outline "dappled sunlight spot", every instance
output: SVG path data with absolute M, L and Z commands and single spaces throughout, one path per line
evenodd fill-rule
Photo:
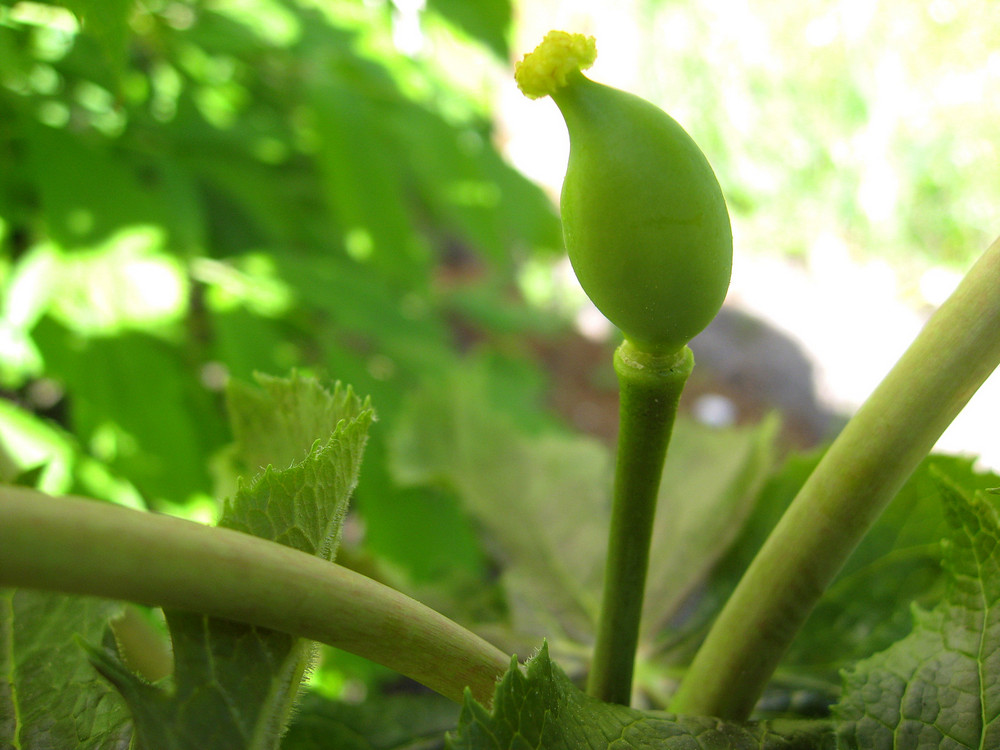
M 7 457 L 12 460 L 17 471 L 22 472 L 44 466 L 36 486 L 46 493 L 59 494 L 69 491 L 72 485 L 73 450 L 68 437 L 30 413 L 0 398 L 0 446 Z M 8 481 L 15 477 L 2 477 Z
M 196 81 L 208 84 L 224 84 L 231 80 L 237 69 L 237 60 L 231 56 L 224 54 L 210 54 L 204 50 L 194 45 L 187 45 L 181 49 L 178 60 L 180 65 L 187 74 Z
M 192 27 L 197 19 L 196 11 L 191 6 L 178 2 L 168 4 L 160 14 L 169 26 L 179 31 L 183 31 Z
M 193 93 L 192 99 L 201 115 L 211 124 L 220 129 L 228 129 L 234 125 L 238 116 L 248 101 L 249 95 L 245 88 L 235 81 L 240 77 L 239 65 L 236 59 L 228 55 L 211 55 L 196 46 L 188 46 L 183 48 L 179 58 L 180 67 L 198 84 Z
M 206 301 L 211 309 L 220 312 L 242 307 L 264 317 L 279 317 L 290 309 L 293 299 L 293 293 L 286 283 L 278 277 L 273 257 L 262 252 L 224 261 L 207 258 L 195 258 L 191 264 L 191 273 L 194 279 L 206 285 Z
M 323 664 L 321 668 L 313 669 L 306 678 L 306 683 L 311 691 L 315 692 L 329 699 L 352 705 L 358 705 L 364 702 L 368 693 L 368 687 L 362 680 L 352 677 L 337 669 L 335 664 L 331 665 Z M 348 654 L 347 659 L 353 658 Z
M 152 89 L 152 97 L 150 103 L 150 110 L 153 118 L 160 122 L 165 123 L 173 119 L 177 110 L 177 102 L 183 88 L 183 81 L 176 68 L 164 62 L 157 61 L 153 65 L 149 75 L 149 79 Z
M 110 111 L 115 105 L 114 97 L 107 89 L 91 81 L 80 81 L 75 85 L 74 95 L 77 102 L 84 108 L 96 113 Z
M 397 371 L 396 363 L 390 358 L 382 354 L 376 354 L 368 359 L 367 364 L 367 370 L 371 377 L 379 381 L 389 381 Z
M 50 244 L 34 248 L 20 258 L 17 264 L 5 275 L 0 292 L 0 384 L 15 385 L 42 371 L 44 364 L 41 354 L 31 337 L 31 330 L 47 308 L 51 293 L 50 278 L 58 266 L 58 254 Z
M 174 516 L 206 525 L 213 525 L 217 522 L 220 510 L 218 499 L 204 493 L 194 493 L 186 498 L 175 500 L 158 498 L 157 505 L 158 511 Z
M 41 354 L 27 330 L 9 325 L 7 321 L 0 319 L 0 383 L 19 383 L 24 379 L 42 371 L 44 364 Z
M 104 463 L 111 463 L 123 456 L 133 456 L 139 451 L 139 447 L 134 437 L 125 432 L 115 423 L 111 421 L 105 421 L 94 428 L 88 442 L 88 446 L 91 454 Z
M 50 65 L 43 63 L 39 63 L 34 65 L 28 75 L 28 81 L 30 86 L 34 93 L 48 96 L 56 94 L 63 84 L 63 79 L 56 69 Z
M 224 363 L 217 361 L 212 361 L 204 363 L 199 372 L 199 379 L 202 385 L 209 390 L 216 392 L 222 392 L 229 380 L 229 371 Z
M 118 232 L 103 244 L 91 250 L 55 254 L 46 282 L 49 288 L 47 299 L 51 314 L 70 329 L 90 335 L 111 335 L 130 328 L 144 329 L 157 328 L 181 319 L 187 307 L 187 281 L 179 262 L 174 258 L 159 251 L 164 239 L 162 229 L 149 226 L 134 226 Z
M 105 498 L 117 504 L 139 510 L 146 510 L 147 506 L 138 490 L 128 481 L 111 473 L 104 465 L 96 461 L 83 457 L 78 462 L 75 470 L 80 483 L 85 489 L 88 495 L 101 498 Z
M 230 2 L 213 7 L 213 11 L 234 21 L 248 28 L 264 42 L 269 45 L 279 47 L 288 47 L 296 43 L 302 37 L 302 28 L 298 16 L 275 0 L 240 0 L 236 2 Z
M 124 130 L 127 120 L 124 108 L 116 106 L 115 98 L 107 89 L 92 82 L 86 81 L 80 81 L 74 89 L 74 97 L 77 103 L 88 113 L 91 124 L 97 129 L 109 137 L 117 136 Z
M 70 110 L 66 105 L 59 101 L 49 100 L 39 104 L 36 111 L 39 121 L 46 125 L 56 128 L 60 128 L 64 127 L 68 124 L 70 117 Z
M 33 248 L 20 258 L 5 281 L 0 301 L 0 320 L 3 324 L 27 330 L 34 325 L 47 306 L 51 291 L 51 276 L 58 272 L 59 258 L 58 251 L 50 244 L 43 244 Z
M 447 195 L 449 200 L 456 205 L 473 207 L 494 208 L 498 206 L 502 197 L 499 186 L 492 182 L 477 180 L 459 180 L 451 183 L 447 188 Z
M 571 323 L 580 334 L 593 341 L 605 341 L 616 329 L 593 304 L 582 289 L 568 259 L 565 255 L 557 259 L 545 258 L 529 258 L 520 267 L 517 280 L 520 292 L 529 305 L 559 315 Z
M 81 207 L 77 207 L 70 210 L 66 216 L 66 226 L 70 232 L 80 236 L 88 234 L 93 230 L 95 219 L 93 212 L 88 209 Z
M 567 257 L 563 255 L 556 259 L 541 257 L 529 257 L 520 265 L 517 280 L 521 294 L 530 305 L 542 309 L 561 311 L 569 317 L 589 301 L 578 282 Z
M 200 113 L 213 126 L 221 130 L 229 129 L 235 124 L 246 93 L 239 87 L 234 85 L 223 86 L 217 85 L 200 87 L 194 92 L 193 99 Z
M 345 249 L 348 255 L 355 260 L 362 262 L 370 259 L 374 251 L 374 239 L 370 231 L 366 228 L 358 226 L 351 229 L 345 233 L 344 238 Z
M 11 7 L 0 10 L 0 19 L 27 25 L 31 25 L 53 30 L 68 34 L 76 34 L 79 30 L 79 23 L 75 15 L 67 9 L 43 3 L 23 1 L 14 3 Z
M 184 305 L 185 285 L 178 275 L 176 266 L 171 263 L 164 263 L 164 258 L 134 259 L 122 267 L 122 274 L 126 283 L 126 288 L 134 288 L 143 305 L 142 315 L 172 317 Z
M 415 55 L 423 49 L 425 43 L 425 39 L 421 24 L 421 15 L 426 6 L 425 0 L 394 0 L 393 5 L 394 10 L 393 15 L 392 38 L 394 44 L 399 51 L 406 55 Z
M 593 341 L 607 341 L 614 330 L 613 326 L 599 310 L 590 303 L 579 310 L 574 318 L 574 325 L 577 331 L 584 337 Z
M 253 145 L 253 151 L 256 158 L 266 164 L 276 165 L 285 162 L 289 157 L 291 149 L 286 143 L 276 138 L 270 137 L 264 137 L 257 140 Z

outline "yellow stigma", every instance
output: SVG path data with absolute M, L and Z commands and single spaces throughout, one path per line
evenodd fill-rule
M 530 98 L 535 99 L 550 95 L 565 85 L 569 74 L 587 69 L 594 63 L 597 55 L 595 39 L 579 34 L 560 31 L 550 31 L 532 53 L 527 54 L 515 65 L 515 79 L 522 92 Z

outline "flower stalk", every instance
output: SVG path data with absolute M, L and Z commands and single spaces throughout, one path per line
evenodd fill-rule
M 694 363 L 687 343 L 717 315 L 728 290 L 732 261 L 732 233 L 724 195 L 708 160 L 691 137 L 668 114 L 642 98 L 592 81 L 581 73 L 597 59 L 594 38 L 554 30 L 516 66 L 515 79 L 528 98 L 551 97 L 564 117 L 570 139 L 570 152 L 559 202 L 567 253 L 581 286 L 597 308 L 624 333 L 625 342 L 615 353 L 614 365 L 620 384 L 620 424 L 618 454 L 603 599 L 588 689 L 591 695 L 608 702 L 629 705 L 652 530 L 661 475 L 681 391 Z
M 668 707 L 671 712 L 746 720 L 794 636 L 858 543 L 947 427 L 1000 362 L 1000 243 L 998 239 L 981 257 L 947 301 L 934 314 L 901 358 L 838 436 L 756 556 L 714 624 Z
M 614 364 L 620 387 L 620 423 L 612 510 L 602 603 L 597 639 L 587 688 L 591 695 L 605 701 L 628 705 L 630 701 L 635 657 L 638 641 L 653 524 L 663 467 L 681 393 L 694 364 L 693 356 L 688 346 L 671 355 L 655 355 L 636 349 L 627 339 L 615 352 Z

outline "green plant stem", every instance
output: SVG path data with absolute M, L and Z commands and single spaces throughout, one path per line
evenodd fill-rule
M 4 487 L 0 489 L 0 586 L 26 587 L 110 598 L 201 613 L 283 631 L 326 643 L 376 661 L 414 679 L 456 701 L 462 701 L 465 687 L 485 706 L 492 702 L 495 682 L 509 667 L 510 657 L 442 615 L 396 591 L 352 571 L 285 546 L 242 533 L 80 498 L 55 498 L 24 488 Z
M 668 355 L 656 355 L 639 351 L 626 340 L 615 352 L 614 364 L 620 387 L 620 421 L 611 523 L 601 611 L 595 648 L 588 684 L 588 693 L 602 700 L 627 705 L 630 701 L 635 656 L 638 640 L 653 523 L 663 466 L 681 392 L 693 366 L 693 357 L 689 347 Z
M 836 439 L 758 553 L 713 626 L 669 706 L 672 712 L 716 716 L 735 721 L 748 717 L 777 664 L 812 609 L 868 529 L 957 414 L 1000 362 L 1000 239 L 989 248 L 950 297 L 931 318 L 913 343 Z

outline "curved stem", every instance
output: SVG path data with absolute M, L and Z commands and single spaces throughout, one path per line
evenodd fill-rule
M 396 591 L 352 571 L 285 546 L 238 532 L 80 498 L 54 498 L 23 488 L 5 487 L 0 488 L 0 586 L 34 588 L 105 597 L 197 612 L 283 631 L 326 643 L 376 661 L 414 679 L 456 701 L 461 701 L 466 685 L 483 705 L 491 704 L 495 683 L 510 665 L 510 657 L 442 615 Z
M 841 432 L 762 547 L 718 617 L 669 706 L 671 712 L 715 716 L 732 720 L 746 719 L 792 639 L 867 530 L 959 412 L 1000 361 L 1000 239 L 989 248 L 950 297 L 931 318 L 903 356 Z
M 601 700 L 628 705 L 630 701 L 635 656 L 638 640 L 652 529 L 663 466 L 681 392 L 693 366 L 693 357 L 689 348 L 667 355 L 655 355 L 639 351 L 626 340 L 615 353 L 614 363 L 620 386 L 620 423 L 613 502 L 601 613 L 587 692 Z

